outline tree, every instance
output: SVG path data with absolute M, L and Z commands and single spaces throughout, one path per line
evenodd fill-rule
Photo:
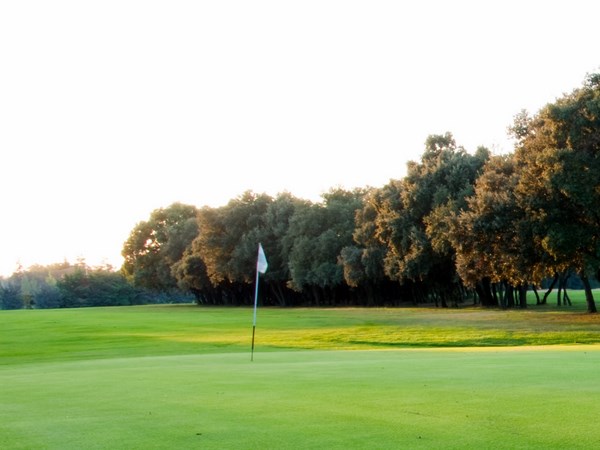
M 44 284 L 40 286 L 40 289 L 35 293 L 34 299 L 35 307 L 39 309 L 57 308 L 61 307 L 62 299 L 60 291 L 56 285 L 48 284 Z
M 5 310 L 22 309 L 24 305 L 22 300 L 20 286 L 17 284 L 9 282 L 5 284 L 0 284 L 0 308 Z
M 590 274 L 598 273 L 600 265 L 600 74 L 589 75 L 583 86 L 549 104 L 521 127 L 515 155 L 522 169 L 522 175 L 516 189 L 518 200 L 534 223 L 534 241 L 553 258 L 553 264 L 572 268 L 579 273 L 585 287 L 588 311 L 597 312 L 588 278 Z
M 121 273 L 102 270 L 89 270 L 80 269 L 66 275 L 56 282 L 56 288 L 60 294 L 60 307 L 65 308 L 111 306 L 118 306 L 137 305 L 151 302 L 145 292 L 131 285 Z
M 513 288 L 527 286 L 530 281 L 537 278 L 536 271 L 538 261 L 535 257 L 531 244 L 531 227 L 523 210 L 519 208 L 515 196 L 514 189 L 518 181 L 518 173 L 513 156 L 495 156 L 489 160 L 475 185 L 474 194 L 467 199 L 468 208 L 462 210 L 456 218 L 455 225 L 450 234 L 453 245 L 456 250 L 456 264 L 458 273 L 465 284 L 477 287 L 483 306 L 494 306 L 498 303 L 491 291 L 492 283 L 506 283 L 511 293 Z M 521 307 L 526 307 L 525 298 L 521 294 Z M 502 306 L 511 306 L 512 299 L 506 303 L 502 298 Z
M 291 221 L 297 213 L 310 205 L 308 201 L 299 199 L 288 193 L 280 193 L 266 209 L 264 219 L 264 227 L 256 238 L 261 242 L 268 253 L 269 269 L 264 276 L 265 284 L 267 288 L 267 299 L 271 294 L 278 305 L 283 306 L 294 304 L 297 296 L 286 286 L 291 277 L 288 262 L 291 248 L 286 237 L 289 231 Z
M 382 224 L 385 216 L 384 209 L 389 205 L 388 201 L 398 198 L 395 181 L 391 181 L 388 185 L 380 189 L 371 188 L 364 195 L 361 209 L 357 210 L 355 214 L 355 226 L 353 234 L 354 244 L 343 248 L 339 259 L 344 269 L 344 279 L 351 288 L 360 288 L 362 293 L 367 296 L 367 305 L 371 305 L 391 301 L 393 296 L 393 289 L 385 272 L 384 263 L 386 252 L 385 240 L 380 238 L 380 234 L 384 233 L 385 228 Z
M 310 202 L 298 199 L 287 193 L 279 193 L 275 199 L 265 194 L 258 194 L 248 191 L 223 207 L 217 208 L 206 207 L 199 211 L 198 218 L 200 233 L 174 268 L 180 287 L 191 290 L 196 296 L 199 302 L 218 303 L 226 303 L 251 302 L 254 279 L 257 245 L 261 242 L 267 254 L 270 268 L 264 276 L 265 287 L 262 291 L 261 297 L 267 302 L 284 306 L 290 303 L 294 295 L 286 286 L 290 274 L 287 262 L 290 248 L 286 239 L 290 222 L 298 209 L 308 207 Z
M 265 194 L 258 194 L 248 191 L 223 207 L 217 208 L 204 208 L 199 211 L 198 216 L 199 233 L 186 257 L 189 263 L 188 268 L 194 263 L 200 274 L 198 288 L 203 292 L 210 292 L 207 280 L 215 291 L 211 295 L 218 295 L 224 303 L 252 303 L 252 292 L 251 285 L 254 281 L 257 248 L 259 243 L 265 234 L 265 219 L 268 209 L 273 202 L 272 198 Z
M 194 240 L 191 245 L 185 251 L 181 259 L 172 266 L 172 275 L 176 278 L 178 286 L 181 290 L 190 292 L 195 296 L 197 304 L 206 303 L 216 303 L 216 298 L 213 296 L 214 290 L 207 273 L 206 265 L 202 259 L 198 254 L 197 244 L 198 240 Z
M 156 290 L 169 290 L 177 287 L 177 282 L 172 273 L 172 266 L 181 259 L 185 250 L 198 234 L 198 226 L 196 218 L 197 210 L 194 206 L 175 203 L 168 207 L 157 209 L 152 212 L 148 221 L 143 221 L 137 224 L 124 244 L 122 252 L 124 262 L 121 271 L 134 285 Z
M 291 220 L 288 233 L 286 237 L 286 245 L 290 249 L 288 262 L 290 274 L 289 287 L 298 292 L 311 293 L 312 300 L 318 305 L 325 301 L 336 303 L 336 291 L 343 286 L 343 268 L 338 259 L 343 248 L 352 244 L 352 237 L 354 229 L 354 219 L 356 211 L 362 207 L 363 190 L 346 191 L 340 188 L 331 190 L 323 196 L 323 203 L 312 204 L 302 208 L 298 208 Z
M 201 231 L 197 239 L 197 249 L 206 265 L 208 277 L 215 284 L 225 281 L 232 283 L 240 282 L 250 283 L 254 280 L 253 271 L 258 243 L 257 239 L 249 239 L 250 235 L 255 237 L 264 226 L 264 215 L 268 206 L 272 202 L 272 198 L 265 194 L 258 194 L 248 191 L 230 202 L 226 206 L 216 209 L 202 209 L 199 214 L 199 224 Z
M 473 192 L 473 185 L 490 152 L 482 148 L 472 157 L 461 147 L 457 147 L 451 133 L 428 136 L 425 150 L 420 163 L 408 162 L 407 175 L 403 180 L 392 183 L 387 188 L 390 194 L 386 196 L 387 200 L 378 209 L 379 238 L 386 248 L 387 253 L 384 259 L 386 275 L 401 283 L 412 282 L 415 286 L 415 300 L 429 298 L 441 300 L 443 306 L 447 305 L 446 298 L 456 299 L 462 290 L 454 266 L 454 251 L 449 241 L 448 234 L 452 216 L 465 204 L 465 198 Z

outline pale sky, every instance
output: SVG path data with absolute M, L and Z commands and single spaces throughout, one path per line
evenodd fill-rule
M 505 130 L 522 107 L 532 112 L 580 85 L 587 73 L 600 70 L 598 27 L 600 3 L 594 0 L 542 1 L 376 1 L 327 0 L 163 1 L 1 0 L 0 4 L 0 182 L 2 220 L 0 226 L 0 274 L 11 274 L 19 260 L 24 267 L 84 257 L 90 265 L 107 262 L 120 267 L 122 245 L 137 222 L 147 220 L 152 210 L 178 201 L 199 206 L 222 206 L 248 189 L 273 195 L 285 191 L 313 201 L 332 187 L 382 187 L 392 178 L 403 178 L 407 160 L 419 160 L 427 135 L 449 131 L 469 152 L 484 144 L 497 153 L 511 151 Z

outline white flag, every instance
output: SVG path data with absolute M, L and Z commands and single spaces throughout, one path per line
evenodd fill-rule
M 268 267 L 268 263 L 264 252 L 261 244 L 259 242 L 258 250 L 257 267 L 257 271 L 263 275 L 266 271 Z

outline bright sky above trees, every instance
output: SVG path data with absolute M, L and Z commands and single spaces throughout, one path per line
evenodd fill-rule
M 59 0 L 51 2 L 25 1 L 0 3 L 0 126 L 2 218 L 0 238 L 0 274 L 11 273 L 19 260 L 24 266 L 85 257 L 91 265 L 105 261 L 119 266 L 121 246 L 138 220 L 146 220 L 152 210 L 178 201 L 198 205 L 220 206 L 248 189 L 274 195 L 282 190 L 314 201 L 331 187 L 380 186 L 405 174 L 405 161 L 420 158 L 428 134 L 452 132 L 458 144 L 470 151 L 483 144 L 497 153 L 511 151 L 505 130 L 522 107 L 534 111 L 580 85 L 587 73 L 600 69 L 597 47 L 597 21 L 600 5 L 593 0 L 549 1 L 327 1 L 120 1 L 88 2 Z

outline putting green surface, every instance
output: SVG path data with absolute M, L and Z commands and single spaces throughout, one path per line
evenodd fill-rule
M 250 361 L 251 310 L 173 306 L 72 310 L 0 312 L 0 449 L 296 449 L 497 448 L 504 449 L 599 448 L 600 432 L 594 421 L 600 414 L 599 349 L 598 316 L 567 312 L 512 312 L 472 310 L 361 310 L 263 309 L 260 313 L 254 362 Z M 483 340 L 488 347 L 465 346 Z M 521 345 L 533 343 L 554 344 L 558 339 L 563 345 Z M 500 342 L 489 340 L 491 336 L 504 336 Z
M 0 368 L 3 402 L 0 414 L 0 448 L 15 449 L 99 449 L 198 448 L 231 449 L 288 448 L 596 448 L 600 443 L 600 433 L 593 420 L 600 415 L 600 386 L 597 375 L 600 359 L 599 348 L 573 347 L 566 349 L 535 349 L 347 351 L 274 352 L 255 355 L 254 363 L 244 353 L 110 359 L 36 364 Z

